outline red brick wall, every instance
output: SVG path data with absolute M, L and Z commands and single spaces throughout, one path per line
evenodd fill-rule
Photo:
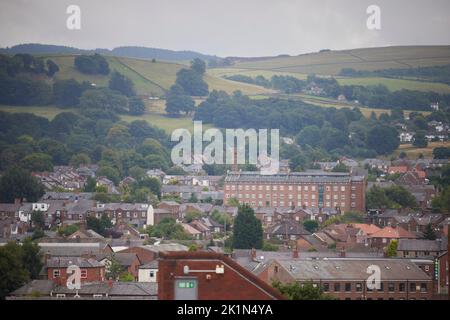
M 226 203 L 232 198 L 236 198 L 242 203 L 248 204 L 253 207 L 266 206 L 266 201 L 269 201 L 269 206 L 276 207 L 289 207 L 291 202 L 296 207 L 302 207 L 298 205 L 300 201 L 303 206 L 307 201 L 307 208 L 314 207 L 318 207 L 319 189 L 319 184 L 276 184 L 234 183 L 228 183 L 226 182 L 224 186 L 224 203 Z M 365 181 L 357 182 L 338 183 L 334 184 L 330 183 L 324 183 L 323 206 L 326 207 L 326 203 L 330 202 L 330 208 L 334 208 L 333 203 L 335 200 L 343 212 L 352 211 L 356 211 L 365 212 Z M 338 186 L 338 191 L 333 190 L 333 186 Z M 270 199 L 266 198 L 266 194 L 271 194 Z M 300 193 L 302 196 L 302 200 L 297 199 Z M 298 191 L 298 186 L 302 186 L 302 191 Z M 308 186 L 308 191 L 304 191 L 304 186 Z M 283 205 L 279 204 L 282 199 L 284 201 Z M 270 190 L 266 190 L 266 186 L 270 186 Z M 345 191 L 341 191 L 341 187 L 345 187 Z M 242 194 L 242 198 L 238 198 L 238 194 Z M 329 200 L 326 199 L 327 195 L 331 196 Z M 278 190 L 272 190 L 275 185 Z M 334 195 L 338 196 L 337 200 L 334 199 Z M 233 185 L 236 190 L 231 190 Z M 248 191 L 244 186 L 249 186 Z M 326 187 L 330 187 L 329 191 L 326 190 Z M 315 187 L 315 191 L 312 191 L 312 187 Z M 356 204 L 352 208 L 352 202 Z M 313 194 L 315 197 L 314 201 L 312 198 Z M 240 191 L 239 186 L 243 186 Z M 284 190 L 279 190 L 281 186 Z M 262 198 L 258 198 L 261 193 Z M 342 202 L 346 205 L 341 206 Z M 264 187 L 260 190 L 260 186 Z M 290 186 L 292 190 L 288 190 Z M 292 199 L 288 198 L 292 195 Z
M 64 286 L 66 285 L 66 282 L 69 276 L 66 271 L 66 268 L 47 268 L 47 274 L 48 280 L 53 280 L 56 284 Z M 93 268 L 81 268 L 82 272 L 87 269 L 87 278 L 81 278 L 81 283 L 90 282 L 101 281 L 105 281 L 105 267 L 97 267 Z M 53 277 L 53 270 L 60 270 L 60 277 Z
M 139 266 L 141 265 L 139 259 L 137 258 L 133 261 L 132 265 L 129 266 L 127 271 L 134 276 L 134 277 L 136 281 L 138 280 Z

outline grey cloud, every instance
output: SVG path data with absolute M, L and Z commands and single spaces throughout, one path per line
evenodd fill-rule
M 181 50 L 193 50 L 221 56 L 255 56 L 304 53 L 326 48 L 335 49 L 396 45 L 450 44 L 450 1 L 444 0 L 427 1 L 423 0 L 226 0 L 136 0 L 126 1 L 112 0 L 106 1 L 92 0 L 0 0 L 0 46 L 9 46 L 20 43 L 38 42 L 88 48 L 111 48 L 124 45 L 136 45 Z M 66 9 L 69 4 L 78 4 L 82 11 L 82 30 L 70 31 L 65 27 Z M 366 27 L 366 8 L 371 4 L 380 5 L 382 12 L 382 31 L 369 31 Z

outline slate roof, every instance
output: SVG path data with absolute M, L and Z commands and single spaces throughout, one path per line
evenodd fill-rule
M 75 265 L 81 268 L 94 268 L 103 267 L 103 264 L 99 263 L 96 259 L 89 258 L 75 257 L 51 257 L 51 258 L 47 260 L 46 267 L 49 268 L 66 268 L 71 265 Z
M 131 266 L 136 259 L 138 259 L 136 253 L 128 253 L 122 252 L 118 252 L 114 254 L 114 257 L 121 266 Z
M 138 268 L 141 269 L 158 269 L 159 265 L 159 263 L 157 259 L 154 260 L 144 265 L 142 265 Z
M 19 288 L 10 293 L 10 296 L 26 296 L 31 295 L 38 292 L 42 294 L 43 295 L 50 295 L 51 290 L 54 290 L 55 286 L 54 282 L 51 280 L 33 280 Z
M 439 239 L 437 240 L 415 239 L 400 239 L 398 243 L 397 250 L 400 251 L 443 251 L 447 250 L 447 242 L 445 237 L 444 240 Z
M 262 175 L 258 172 L 229 172 L 226 177 L 224 182 L 231 183 L 346 183 L 352 181 L 362 181 L 365 177 L 357 176 L 352 176 L 348 173 L 339 173 L 319 171 L 311 171 L 307 172 L 280 173 L 273 175 Z
M 52 256 L 80 256 L 86 254 L 94 254 L 92 255 L 100 254 L 107 245 L 103 243 L 96 242 L 92 243 L 65 243 L 67 242 L 61 243 L 39 243 L 40 248 L 42 253 L 48 253 Z
M 287 271 L 291 276 L 297 280 L 366 280 L 368 276 L 367 272 L 367 268 L 372 265 L 376 265 L 380 267 L 383 280 L 431 280 L 426 273 L 421 270 L 417 265 L 409 260 L 399 259 L 373 259 L 337 258 L 331 258 L 320 260 L 277 260 Z
M 294 222 L 289 220 L 287 221 L 283 221 L 271 227 L 267 230 L 267 233 L 273 235 L 285 235 L 287 234 L 288 236 L 293 235 L 310 235 L 310 231 L 309 233 L 302 225 L 297 222 Z

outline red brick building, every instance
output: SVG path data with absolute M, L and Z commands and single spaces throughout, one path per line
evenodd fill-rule
M 320 172 L 310 172 L 280 173 L 273 175 L 262 175 L 258 172 L 231 172 L 226 175 L 224 186 L 224 203 L 226 204 L 230 199 L 235 198 L 242 204 L 247 204 L 253 207 L 286 207 L 309 208 L 339 208 L 341 212 L 354 211 L 365 212 L 365 178 L 362 176 L 352 176 L 348 173 Z
M 230 258 L 218 253 L 206 252 L 160 252 L 158 279 L 158 300 L 165 300 L 273 300 L 286 299 L 277 290 L 260 279 Z
M 65 286 L 68 278 L 73 272 L 67 273 L 67 268 L 72 265 L 78 266 L 81 270 L 81 283 L 90 282 L 101 281 L 105 281 L 105 266 L 99 262 L 95 259 L 91 258 L 77 257 L 48 257 L 46 261 L 47 277 L 48 280 L 52 280 L 55 284 Z
M 371 247 L 375 248 L 379 248 L 381 249 L 388 246 L 392 240 L 407 239 L 414 239 L 418 237 L 416 235 L 404 229 L 399 226 L 387 226 L 382 229 L 378 231 L 369 236 L 369 243 Z

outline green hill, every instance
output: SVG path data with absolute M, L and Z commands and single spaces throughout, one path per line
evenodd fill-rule
M 106 56 L 111 70 L 116 70 L 128 77 L 134 82 L 136 90 L 139 95 L 156 96 L 163 97 L 165 93 L 175 82 L 176 78 L 176 74 L 181 68 L 188 67 L 182 64 L 147 60 L 130 58 Z M 68 79 L 73 78 L 79 81 L 89 81 L 99 86 L 108 86 L 109 76 L 99 75 L 86 75 L 79 72 L 74 68 L 73 63 L 75 55 L 55 55 L 50 58 L 55 61 L 61 69 L 55 76 L 56 79 Z M 257 94 L 270 93 L 270 90 L 256 86 L 245 84 L 224 79 L 214 75 L 207 74 L 205 80 L 208 84 L 210 90 L 223 90 L 230 93 L 236 90 L 240 90 L 246 94 Z
M 244 59 L 235 61 L 234 67 L 244 69 L 256 69 L 300 73 L 311 73 L 327 75 L 337 75 L 344 68 L 352 68 L 356 70 L 376 70 L 392 68 L 405 68 L 423 66 L 430 66 L 450 64 L 450 46 L 398 46 L 396 47 L 386 47 L 358 49 L 337 51 L 329 51 L 291 56 Z

